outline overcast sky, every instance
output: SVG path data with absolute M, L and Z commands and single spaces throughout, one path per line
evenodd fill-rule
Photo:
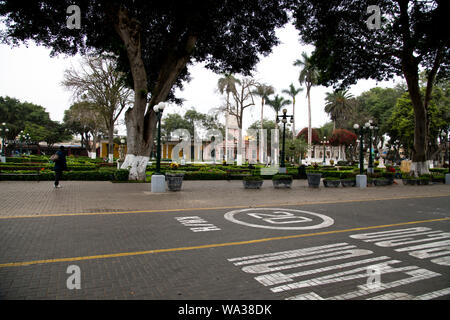
M 32 43 L 27 47 L 23 45 L 17 48 L 11 48 L 6 45 L 0 45 L 0 96 L 8 96 L 43 106 L 49 113 L 53 120 L 62 121 L 65 110 L 69 108 L 73 101 L 71 92 L 67 91 L 60 85 L 65 69 L 79 66 L 80 56 L 71 57 L 61 56 L 53 58 L 49 56 L 50 50 L 43 47 L 38 47 Z M 291 23 L 276 31 L 281 42 L 268 57 L 262 57 L 254 73 L 254 79 L 275 87 L 275 94 L 281 94 L 282 89 L 288 89 L 290 82 L 299 87 L 298 78 L 300 67 L 294 67 L 293 62 L 300 57 L 301 52 L 305 50 L 308 54 L 313 51 L 313 47 L 301 45 L 299 39 L 297 30 Z M 219 107 L 226 100 L 217 92 L 217 82 L 220 77 L 205 68 L 200 64 L 191 66 L 190 70 L 192 81 L 185 84 L 183 91 L 177 91 L 177 96 L 185 99 L 183 106 L 170 105 L 164 113 L 178 113 L 183 114 L 187 109 L 194 107 L 201 112 L 207 113 L 210 109 Z M 318 127 L 330 120 L 324 110 L 326 92 L 331 92 L 332 88 L 320 86 L 311 89 L 312 127 Z M 296 97 L 296 127 L 297 131 L 307 126 L 307 108 L 306 89 Z M 392 87 L 396 84 L 391 81 L 378 83 L 371 80 L 361 80 L 348 91 L 355 96 L 375 86 Z M 260 118 L 260 99 L 256 98 L 254 107 L 247 108 L 244 116 L 244 128 Z M 264 112 L 266 118 L 275 119 L 275 113 L 268 107 Z M 119 134 L 125 134 L 124 126 L 120 126 Z M 287 109 L 292 113 L 292 105 Z

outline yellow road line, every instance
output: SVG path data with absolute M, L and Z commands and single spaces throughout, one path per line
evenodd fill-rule
M 315 236 L 335 234 L 340 233 L 360 231 L 374 229 L 425 223 L 444 221 L 450 220 L 450 218 L 441 218 L 435 219 L 405 222 L 393 224 L 374 226 L 337 230 L 295 235 L 266 238 L 233 242 L 210 244 L 196 246 L 160 249 L 132 252 L 125 252 L 119 253 L 98 255 L 64 258 L 51 259 L 6 263 L 0 264 L 0 268 L 26 266 L 38 264 L 45 264 L 61 262 L 73 262 L 77 261 L 101 259 L 152 254 L 159 253 L 173 252 L 195 250 L 209 248 L 213 248 L 251 244 L 271 241 L 291 239 Z
M 407 196 L 375 198 L 362 199 L 344 200 L 315 201 L 298 203 L 273 203 L 257 205 L 245 205 L 229 206 L 213 207 L 191 208 L 165 209 L 157 209 L 133 211 L 90 212 L 74 213 L 43 214 L 8 216 L 0 216 L 0 220 L 28 218 L 62 217 L 80 216 L 103 215 L 115 215 L 139 213 L 159 213 L 172 212 L 195 211 L 217 210 L 224 209 L 260 208 L 261 207 L 288 206 L 303 206 L 308 205 L 329 204 L 350 203 L 361 202 L 382 201 L 395 200 L 412 199 L 431 198 L 448 197 L 450 194 L 439 194 L 441 195 L 423 196 Z

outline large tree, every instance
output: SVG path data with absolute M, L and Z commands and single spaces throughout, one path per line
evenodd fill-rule
M 2 0 L 0 4 L 0 16 L 5 17 L 6 28 L 2 40 L 13 44 L 31 39 L 38 43 L 51 48 L 54 54 L 63 53 L 72 54 L 94 50 L 100 52 L 111 52 L 119 56 L 121 70 L 127 72 L 130 86 L 134 89 L 134 105 L 125 111 L 125 118 L 127 129 L 127 155 L 122 167 L 130 167 L 130 179 L 145 179 L 145 170 L 154 141 L 157 118 L 152 106 L 167 100 L 178 102 L 173 93 L 175 87 L 181 87 L 183 81 L 188 79 L 187 66 L 193 62 L 204 62 L 206 67 L 218 73 L 242 73 L 248 75 L 261 56 L 270 53 L 272 47 L 278 43 L 274 30 L 288 22 L 287 8 L 290 0 L 229 0 L 225 1 L 207 0 L 163 1 L 125 0 L 119 1 L 57 0 L 37 1 L 25 4 L 11 0 Z M 81 8 L 81 29 L 67 29 L 67 7 L 75 4 Z
M 234 103 L 230 106 L 229 113 L 231 116 L 235 117 L 238 128 L 238 142 L 237 163 L 240 164 L 242 163 L 242 133 L 243 125 L 244 111 L 248 108 L 254 105 L 253 91 L 257 84 L 253 78 L 249 77 L 245 77 L 239 80 L 239 84 L 236 88 L 232 93 Z
M 309 152 L 308 157 L 311 157 L 311 153 L 312 141 L 311 139 L 312 135 L 311 112 L 311 104 L 310 93 L 312 87 L 318 84 L 318 76 L 319 76 L 317 68 L 311 58 L 305 51 L 301 53 L 302 58 L 298 59 L 294 62 L 294 66 L 300 66 L 301 70 L 299 76 L 299 81 L 301 85 L 305 84 L 306 88 L 306 94 L 308 102 L 308 144 Z
M 338 125 L 338 128 L 343 128 L 344 123 L 349 119 L 352 111 L 352 100 L 353 96 L 346 90 L 335 90 L 330 93 L 326 93 L 326 103 L 324 111 L 329 114 L 331 119 L 333 122 L 333 129 L 334 131 Z
M 266 100 L 274 93 L 274 88 L 271 86 L 266 84 L 260 83 L 259 82 L 256 86 L 255 90 L 253 90 L 253 94 L 261 98 L 261 111 L 260 130 L 263 130 L 264 116 L 264 108 Z M 264 145 L 260 142 L 259 149 L 259 161 L 260 163 L 264 163 L 266 157 L 264 153 Z
M 413 163 L 411 167 L 414 174 L 428 173 L 427 154 L 429 122 L 427 115 L 433 86 L 437 78 L 448 78 L 450 61 L 448 18 L 449 2 L 444 0 L 424 1 L 396 0 L 333 0 L 327 1 L 297 0 L 296 25 L 304 42 L 316 46 L 311 59 L 320 71 L 319 82 L 324 85 L 333 85 L 343 88 L 355 83 L 360 79 L 388 80 L 396 76 L 404 76 L 414 111 L 414 124 Z M 427 77 L 425 93 L 421 92 L 419 85 L 419 72 L 425 70 Z M 370 5 L 377 5 L 380 10 L 380 16 L 369 9 Z
M 87 101 L 81 101 L 73 104 L 69 109 L 64 111 L 64 122 L 66 126 L 72 133 L 81 135 L 81 141 L 88 151 L 90 157 L 95 157 L 96 153 L 96 147 L 99 136 L 108 132 L 105 122 L 97 106 L 91 102 Z M 90 136 L 92 136 L 92 145 L 90 142 Z
M 292 103 L 293 107 L 292 106 L 293 111 L 292 116 L 293 114 L 293 123 L 292 125 L 293 139 L 295 138 L 297 131 L 296 133 L 295 123 L 296 119 L 295 114 L 295 109 L 296 97 L 302 90 L 303 92 L 303 88 L 295 88 L 295 86 L 291 82 L 288 89 L 284 89 L 282 92 L 285 94 L 289 95 L 292 99 Z
M 68 89 L 73 91 L 74 98 L 79 101 L 84 100 L 91 101 L 93 105 L 97 107 L 100 114 L 104 120 L 108 135 L 108 146 L 109 162 L 113 163 L 114 137 L 114 129 L 116 121 L 126 106 L 130 104 L 132 92 L 125 84 L 123 73 L 117 71 L 116 62 L 110 57 L 104 55 L 99 57 L 89 56 L 84 58 L 80 66 L 80 70 L 72 69 L 65 70 L 64 79 L 61 84 Z

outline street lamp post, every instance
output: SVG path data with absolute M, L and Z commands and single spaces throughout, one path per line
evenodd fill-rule
M 353 128 L 354 128 L 357 133 L 359 134 L 360 148 L 359 164 L 360 170 L 360 174 L 356 176 L 356 185 L 361 188 L 366 188 L 367 186 L 367 177 L 364 173 L 364 145 L 363 147 L 364 141 L 364 132 L 370 130 L 370 122 L 366 122 L 364 126 L 360 126 L 359 124 L 354 124 Z
M 372 147 L 372 134 L 379 128 L 372 122 L 374 121 L 370 120 L 368 121 L 369 125 L 368 127 L 369 139 L 369 159 L 368 168 L 367 172 L 371 174 L 375 173 L 374 172 L 373 164 Z
M 330 142 L 328 141 L 327 141 L 325 136 L 324 136 L 322 141 L 321 142 L 323 145 L 323 165 L 326 165 L 326 145 Z
M 0 130 L 0 134 L 2 139 L 1 152 L 1 162 L 6 162 L 6 159 L 5 154 L 6 156 L 5 144 L 6 136 L 9 131 L 9 128 L 6 127 L 6 123 L 4 121 L 1 125 Z
M 283 109 L 283 114 L 279 116 L 277 116 L 277 122 L 278 124 L 280 117 L 283 124 L 283 137 L 282 144 L 281 161 L 281 165 L 279 171 L 281 173 L 286 173 L 285 158 L 285 129 L 287 121 L 287 118 L 290 118 L 290 122 L 293 123 L 294 119 L 294 116 L 292 115 L 287 115 L 287 109 Z
M 450 125 L 448 126 L 447 127 L 445 140 L 446 146 L 446 156 L 448 163 L 448 172 L 445 176 L 445 184 L 450 185 L 450 165 L 449 150 L 450 136 L 449 138 Z M 445 163 L 445 160 L 444 161 Z
M 164 192 L 166 191 L 165 186 L 165 176 L 160 172 L 161 152 L 161 119 L 163 111 L 166 105 L 164 102 L 160 102 L 152 108 L 156 114 L 158 123 L 157 140 L 157 155 L 156 172 L 152 175 L 151 180 L 151 191 L 157 193 Z

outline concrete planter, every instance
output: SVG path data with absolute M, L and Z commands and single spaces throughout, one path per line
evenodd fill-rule
M 291 188 L 292 182 L 292 180 L 284 179 L 280 179 L 278 180 L 272 180 L 274 188 Z
M 356 180 L 352 179 L 342 179 L 341 182 L 342 186 L 345 187 L 355 187 L 356 185 Z
M 418 180 L 416 179 L 402 179 L 404 185 L 416 185 L 418 184 Z
M 243 184 L 245 189 L 258 189 L 262 186 L 264 181 L 262 180 L 243 180 Z
M 375 186 L 386 186 L 392 184 L 390 180 L 388 179 L 373 179 L 373 182 Z
M 418 185 L 428 185 L 430 184 L 430 180 L 428 179 L 418 179 Z
M 324 179 L 323 182 L 324 186 L 327 187 L 335 187 L 333 188 L 339 187 L 340 183 L 340 180 L 330 180 Z
M 307 178 L 309 187 L 314 188 L 319 188 L 320 184 L 321 177 L 321 173 L 307 173 Z
M 184 178 L 184 173 L 166 173 L 166 180 L 169 192 L 170 191 L 180 191 L 182 186 L 183 176 Z

